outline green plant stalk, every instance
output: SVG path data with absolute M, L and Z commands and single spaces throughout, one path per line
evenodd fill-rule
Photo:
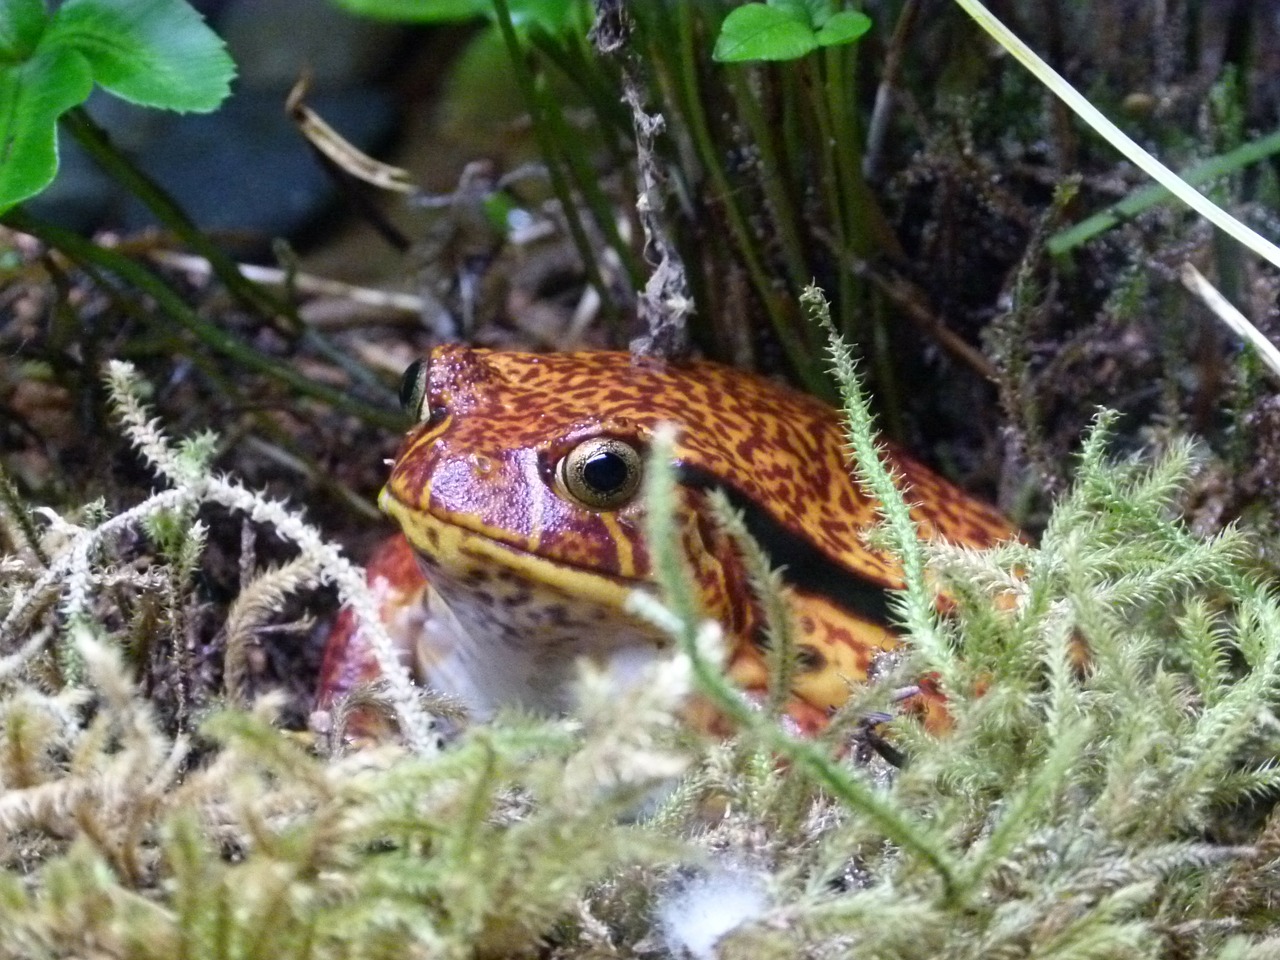
M 825 104 L 830 113 L 830 123 L 837 175 L 840 206 L 832 212 L 845 226 L 846 250 L 862 257 L 868 256 L 872 248 L 870 234 L 863 216 L 868 200 L 861 176 L 862 148 L 856 127 L 859 119 L 850 104 L 857 96 L 851 89 L 853 70 L 846 71 L 849 59 L 856 58 L 858 45 L 854 44 L 847 47 L 832 47 L 825 50 Z M 861 278 L 849 271 L 841 271 L 842 287 L 840 309 L 843 329 L 849 330 L 856 321 L 859 310 L 868 300 L 866 285 Z M 886 367 L 880 351 L 872 351 L 877 359 L 877 379 L 893 378 L 891 367 Z M 873 336 L 868 338 L 874 343 L 878 340 Z
M 507 0 L 493 0 L 496 18 L 506 46 L 516 82 L 524 97 L 540 152 L 545 159 L 553 192 L 561 205 L 567 227 L 582 259 L 589 281 L 601 298 L 601 307 L 608 329 L 616 335 L 621 330 L 621 319 L 618 308 L 602 275 L 595 252 L 582 223 L 560 160 L 561 155 L 542 115 L 537 89 L 524 57 L 524 51 L 514 28 Z
M 630 142 L 631 127 L 629 114 L 616 95 L 615 87 L 606 87 L 607 78 L 602 77 L 599 61 L 585 54 L 579 42 L 574 42 L 562 47 L 555 38 L 541 31 L 535 30 L 530 32 L 528 39 L 535 49 L 560 71 L 561 77 L 580 91 L 589 101 L 603 128 L 609 132 L 605 142 L 616 164 L 621 167 L 627 158 L 623 145 Z
M 1048 239 L 1046 246 L 1049 253 L 1056 256 L 1064 254 L 1152 207 L 1170 200 L 1174 196 L 1167 188 L 1159 184 L 1150 184 L 1132 193 L 1101 211 L 1070 227 L 1059 231 Z M 1280 130 L 1220 155 L 1205 160 L 1178 174 L 1184 182 L 1192 186 L 1198 186 L 1239 170 L 1280 152 Z
M 892 438 L 902 438 L 906 431 L 903 415 L 902 392 L 899 385 L 892 358 L 892 345 L 889 334 L 889 309 L 883 298 L 878 296 L 867 296 L 868 304 L 866 308 L 870 313 L 870 350 L 876 365 L 876 389 L 881 402 L 879 407 L 884 423 L 884 432 Z M 863 285 L 860 290 L 869 294 L 867 286 Z
M 778 72 L 780 82 L 782 143 L 787 166 L 799 176 L 807 178 L 810 151 L 807 139 L 804 135 L 801 115 L 804 105 L 800 86 L 797 81 L 798 64 L 785 64 Z
M 838 184 L 838 205 L 831 212 L 842 226 L 842 252 L 865 260 L 875 252 L 875 227 L 867 221 L 879 210 L 862 173 L 863 151 L 856 112 L 852 106 L 857 94 L 853 89 L 858 44 L 847 47 L 833 47 L 826 50 L 825 105 L 830 112 L 830 125 Z M 887 433 L 896 436 L 902 435 L 900 397 L 883 308 L 871 286 L 856 272 L 842 268 L 838 273 L 841 328 L 847 336 L 860 329 L 860 340 L 869 352 L 874 366 L 877 391 L 884 400 Z M 860 323 L 858 316 L 867 313 L 867 319 Z
M 685 116 L 697 151 L 714 188 L 714 193 L 724 211 L 726 222 L 747 268 L 748 274 L 769 316 L 771 325 L 789 360 L 809 391 L 830 398 L 832 390 L 816 363 L 814 356 L 788 320 L 759 255 L 734 191 L 729 183 L 711 137 L 697 82 L 692 15 L 689 4 L 678 4 L 678 23 L 681 64 L 680 74 Z
M 1215 147 L 1223 152 L 1240 147 L 1244 139 L 1242 111 L 1232 92 L 1234 87 L 1234 70 L 1228 66 L 1210 94 L 1211 110 L 1219 140 Z M 1219 231 L 1214 231 L 1211 240 L 1216 271 L 1216 288 L 1228 301 L 1241 302 L 1244 279 L 1244 265 L 1238 247 Z M 1229 204 L 1238 199 L 1239 187 L 1236 178 L 1223 177 L 1216 181 L 1208 193 L 1209 199 L 1220 205 Z M 1205 330 L 1200 336 L 1212 338 L 1217 332 Z
M 865 255 L 871 246 L 870 235 L 858 213 L 861 159 L 863 153 L 857 129 L 858 117 L 850 105 L 856 98 L 856 92 L 851 89 L 853 70 L 845 70 L 849 60 L 857 57 L 857 47 L 856 43 L 847 47 L 830 47 L 825 52 L 825 101 L 831 117 L 833 141 L 840 178 L 840 192 L 845 208 L 841 211 L 856 253 Z
M 682 41 L 678 26 L 674 22 L 669 4 L 638 4 L 631 7 L 636 29 L 632 35 L 636 56 L 642 60 L 649 77 L 658 86 L 656 101 L 670 108 L 665 118 L 668 122 L 667 132 L 680 162 L 673 165 L 673 173 L 682 177 L 685 183 L 698 182 L 702 179 L 701 158 L 694 146 L 683 102 L 684 81 L 683 72 L 685 65 L 681 59 Z
M 739 112 L 745 120 L 760 154 L 762 173 L 762 185 L 773 212 L 773 218 L 791 283 L 799 291 L 811 278 L 797 228 L 799 219 L 788 188 L 789 177 L 785 176 L 774 145 L 772 132 L 765 120 L 759 103 L 751 91 L 748 79 L 747 68 L 727 65 L 725 72 Z
M 1091 127 L 1123 155 L 1178 198 L 1216 226 L 1274 265 L 1280 268 L 1280 248 L 1207 199 L 1136 143 L 1107 118 L 977 0 L 955 0 L 980 26 Z
M 817 152 L 821 166 L 819 176 L 825 188 L 826 203 L 838 247 L 843 252 L 851 250 L 850 219 L 845 214 L 839 154 L 835 130 L 836 122 L 832 114 L 830 102 L 825 96 L 812 92 L 819 82 L 819 70 L 814 64 L 805 64 L 812 82 L 807 86 L 811 92 L 810 98 L 818 130 L 819 147 Z M 841 268 L 837 273 L 837 300 L 841 314 L 840 330 L 859 343 L 868 340 L 867 331 L 858 323 L 852 294 L 853 286 L 852 272 Z M 821 334 L 812 325 L 814 340 Z
M 244 278 L 237 266 L 223 251 L 209 241 L 171 197 L 158 184 L 111 144 L 108 134 L 80 107 L 67 112 L 60 121 L 63 127 L 88 154 L 100 168 L 141 200 L 163 225 L 206 259 L 215 275 L 247 309 L 269 316 L 283 316 L 293 324 L 298 324 L 297 318 L 288 311 L 287 306 L 264 289 Z
M 710 508 L 716 522 L 734 541 L 745 565 L 749 582 L 763 612 L 768 643 L 765 656 L 769 685 L 764 714 L 774 720 L 781 716 L 792 693 L 793 682 L 798 666 L 795 639 L 792 632 L 790 613 L 782 598 L 782 581 L 773 568 L 766 553 L 750 534 L 741 513 L 733 508 L 723 490 L 715 490 L 709 499 Z
M 346 392 L 323 385 L 285 365 L 260 354 L 240 338 L 203 318 L 178 294 L 159 277 L 142 265 L 115 251 L 100 246 L 74 232 L 40 221 L 19 208 L 13 208 L 0 219 L 8 227 L 35 237 L 47 245 L 59 250 L 86 269 L 100 268 L 109 272 L 152 298 L 165 313 L 215 351 L 296 390 L 303 395 L 325 402 L 372 425 L 396 431 L 404 430 L 406 423 L 402 414 L 368 404 L 352 397 Z
M 939 673 L 944 689 L 958 690 L 956 656 L 937 622 L 937 610 L 925 574 L 925 560 L 917 528 L 903 495 L 895 483 L 891 469 L 882 461 L 875 437 L 874 421 L 867 396 L 850 349 L 834 328 L 826 300 L 819 288 L 811 286 L 802 294 L 801 301 L 815 325 L 829 332 L 832 367 L 841 390 L 855 477 L 877 502 L 877 511 L 884 521 L 890 537 L 893 551 L 901 565 L 904 584 L 900 611 L 914 646 L 925 651 L 930 667 Z
M 285 335 L 297 338 L 339 366 L 355 381 L 372 390 L 380 399 L 389 403 L 394 401 L 394 394 L 369 370 L 354 360 L 349 353 L 337 349 L 323 336 L 303 324 L 291 306 L 242 274 L 237 264 L 204 234 L 165 190 L 112 145 L 108 136 L 93 120 L 83 108 L 75 108 L 63 116 L 61 124 L 101 168 L 143 202 L 156 218 L 188 246 L 209 262 L 212 271 L 235 298 L 250 311 L 269 318 L 284 317 L 290 323 Z
M 633 290 L 644 287 L 645 275 L 630 246 L 624 242 L 619 232 L 610 202 L 601 190 L 584 150 L 584 139 L 571 130 L 559 105 L 545 83 L 535 79 L 535 86 L 539 102 L 539 121 L 550 125 L 554 139 L 562 147 L 562 155 L 605 238 L 617 253 Z

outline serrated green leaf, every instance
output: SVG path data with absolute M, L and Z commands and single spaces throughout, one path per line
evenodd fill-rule
M 814 32 L 807 24 L 796 19 L 793 11 L 787 8 L 752 3 L 734 9 L 724 20 L 713 53 L 713 59 L 719 62 L 739 62 L 757 60 L 791 60 L 805 55 L 818 47 Z
M 0 0 L 0 64 L 10 61 L 24 60 L 33 54 L 49 19 L 43 0 Z
M 51 182 L 57 169 L 56 121 L 62 113 L 85 100 L 92 89 L 92 74 L 87 60 L 74 49 L 41 46 L 24 62 L 0 67 L 0 212 L 37 193 Z
M 859 38 L 869 31 L 872 25 L 871 19 L 858 11 L 842 11 L 831 16 L 816 34 L 817 43 L 822 46 L 832 46 L 850 43 Z
M 64 46 L 79 51 L 89 62 L 95 81 L 116 96 L 141 105 L 181 111 L 207 112 L 216 108 L 226 97 L 236 69 L 221 40 L 185 0 L 69 0 L 58 10 L 41 44 Z

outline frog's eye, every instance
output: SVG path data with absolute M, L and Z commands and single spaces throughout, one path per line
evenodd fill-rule
M 402 408 L 417 424 L 426 419 L 429 412 L 427 408 L 429 366 L 424 360 L 420 359 L 410 364 L 403 374 L 399 389 L 399 400 Z
M 640 485 L 643 464 L 639 450 L 626 442 L 615 438 L 597 437 L 582 442 L 568 453 L 558 464 L 558 478 L 565 491 L 574 499 L 592 509 L 613 509 L 622 506 L 634 496 Z

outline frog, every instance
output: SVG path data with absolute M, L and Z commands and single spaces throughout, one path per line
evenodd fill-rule
M 620 684 L 637 682 L 647 664 L 670 648 L 670 637 L 634 612 L 633 592 L 654 590 L 653 552 L 646 540 L 643 480 L 656 430 L 674 427 L 671 465 L 676 482 L 675 524 L 691 582 L 705 615 L 721 624 L 728 675 L 750 696 L 767 691 L 770 632 L 740 544 L 715 520 L 709 500 L 717 490 L 740 512 L 747 529 L 781 572 L 782 596 L 798 657 L 784 715 L 801 732 L 816 732 L 870 674 L 879 659 L 900 647 L 889 597 L 905 583 L 894 557 L 867 544 L 863 534 L 878 521 L 877 506 L 853 478 L 842 414 L 825 402 L 769 378 L 706 360 L 676 362 L 612 351 L 531 353 L 442 344 L 408 367 L 400 398 L 415 424 L 404 437 L 378 502 L 401 532 L 381 547 L 367 569 L 404 660 L 419 681 L 460 701 L 474 719 L 487 719 L 506 706 L 554 714 L 571 709 L 579 661 L 590 660 Z M 906 492 L 921 537 L 982 548 L 1019 536 L 998 511 L 886 441 L 882 452 Z M 322 668 L 319 705 L 327 706 L 378 671 L 350 616 L 333 631 Z

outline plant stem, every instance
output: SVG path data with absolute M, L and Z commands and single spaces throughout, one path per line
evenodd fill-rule
M 163 226 L 206 258 L 216 276 L 242 305 L 256 313 L 273 318 L 283 317 L 296 324 L 298 319 L 288 311 L 287 305 L 241 275 L 235 263 L 204 235 L 170 195 L 126 156 L 113 146 L 108 135 L 81 106 L 66 112 L 61 121 L 63 127 L 103 170 L 135 196 L 140 199 Z
M 863 150 L 857 114 L 853 107 L 857 94 L 852 88 L 858 49 L 856 45 L 828 48 L 825 53 L 825 97 L 816 99 L 829 112 L 828 125 L 837 186 L 831 215 L 839 225 L 843 254 L 860 258 L 869 257 L 876 246 L 876 235 L 886 232 L 879 215 L 879 209 L 862 173 Z M 883 305 L 875 301 L 870 288 L 857 273 L 843 269 L 838 276 L 838 294 L 841 330 L 852 337 L 856 331 L 874 366 L 877 391 L 885 401 L 886 431 L 892 436 L 902 436 L 900 400 Z
M 590 283 L 598 292 L 608 328 L 616 337 L 621 331 L 621 320 L 617 305 L 602 275 L 594 249 L 583 225 L 562 165 L 562 156 L 543 117 L 538 92 L 525 58 L 525 54 L 514 28 L 507 0 L 493 0 L 497 22 L 507 48 L 516 82 L 524 97 L 539 150 L 546 163 L 553 192 L 561 205 L 567 227 L 581 257 Z
M 744 117 L 751 132 L 753 141 L 760 152 L 762 187 L 772 209 L 773 218 L 792 285 L 797 290 L 801 290 L 812 278 L 804 256 L 803 246 L 798 233 L 799 219 L 789 194 L 788 181 L 779 162 L 772 135 L 760 105 L 750 88 L 747 68 L 728 66 L 725 71 L 740 114 Z
M 144 266 L 115 251 L 97 245 L 76 233 L 32 217 L 19 207 L 9 210 L 0 221 L 15 230 L 35 237 L 47 245 L 60 251 L 87 270 L 101 267 L 152 298 L 165 313 L 213 350 L 246 367 L 255 370 L 308 396 L 329 404 L 372 425 L 394 430 L 405 429 L 405 418 L 397 412 L 371 405 L 352 396 L 346 391 L 324 385 L 284 364 L 262 355 L 239 337 L 204 319 L 162 279 Z
M 203 233 L 170 195 L 125 155 L 113 146 L 107 133 L 99 127 L 83 108 L 75 108 L 65 114 L 60 122 L 76 141 L 104 171 L 142 201 L 161 224 L 208 261 L 213 272 L 237 301 L 253 313 L 273 320 L 283 318 L 288 324 L 281 332 L 291 339 L 297 339 L 339 366 L 356 382 L 369 389 L 378 400 L 389 403 L 394 401 L 394 394 L 372 372 L 332 345 L 326 338 L 303 324 L 290 304 L 244 276 L 235 262 Z
M 584 150 L 584 138 L 570 129 L 561 109 L 545 83 L 539 80 L 534 82 L 539 101 L 540 121 L 551 127 L 553 137 L 561 144 L 563 158 L 572 172 L 600 230 L 617 253 L 633 290 L 644 286 L 645 276 L 630 246 L 622 240 L 610 203 L 601 190 Z
M 1119 201 L 1069 228 L 1060 231 L 1049 238 L 1046 248 L 1050 254 L 1058 256 L 1086 243 L 1098 235 L 1137 216 L 1144 211 L 1172 198 L 1170 191 L 1159 184 L 1150 184 L 1131 193 Z M 1280 152 L 1280 129 L 1272 133 L 1223 154 L 1205 160 L 1178 174 L 1187 185 L 1198 186 L 1248 166 Z
M 737 193 L 729 183 L 710 133 L 702 103 L 696 73 L 696 59 L 693 46 L 692 13 L 688 4 L 678 4 L 678 26 L 680 38 L 681 84 L 684 112 L 697 151 L 725 216 L 726 222 L 745 264 L 749 276 L 768 314 L 773 330 L 793 366 L 808 389 L 817 394 L 828 397 L 834 396 L 832 389 L 815 361 L 813 353 L 797 333 L 796 328 L 782 308 L 776 291 L 761 259 L 737 200 Z

